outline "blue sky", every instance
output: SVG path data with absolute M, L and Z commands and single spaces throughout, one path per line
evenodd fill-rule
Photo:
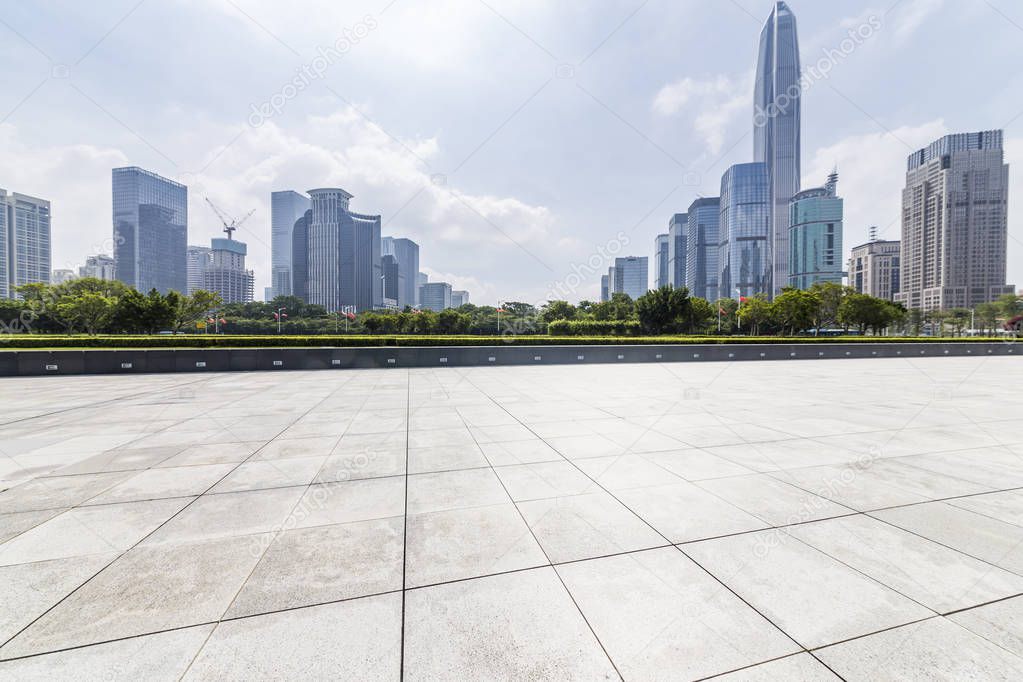
M 715 195 L 727 165 L 751 160 L 752 75 L 756 41 L 772 3 L 762 0 L 687 2 L 676 0 L 519 0 L 372 1 L 170 0 L 29 3 L 1 0 L 0 53 L 6 82 L 0 93 L 0 187 L 53 200 L 54 267 L 77 267 L 90 252 L 110 251 L 110 167 L 139 165 L 190 185 L 189 242 L 206 243 L 220 228 L 202 195 L 236 216 L 257 209 L 236 237 L 247 241 L 259 293 L 269 279 L 269 192 L 337 185 L 354 194 L 353 210 L 383 215 L 384 233 L 419 241 L 423 270 L 471 291 L 474 302 L 596 298 L 600 276 L 612 254 L 652 255 L 654 237 L 698 195 Z M 828 74 L 814 80 L 803 96 L 803 185 L 815 187 L 836 164 L 846 208 L 845 248 L 865 241 L 870 224 L 892 239 L 899 236 L 899 203 L 907 154 L 944 133 L 1004 127 L 1011 169 L 1009 281 L 1023 286 L 1023 71 L 1023 7 L 1007 0 L 884 0 L 877 3 L 795 0 L 804 68 L 826 59 Z M 850 50 L 849 31 L 866 33 Z

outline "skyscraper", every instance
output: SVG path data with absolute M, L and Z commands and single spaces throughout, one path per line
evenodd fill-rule
M 203 272 L 203 289 L 220 295 L 223 303 L 247 303 L 254 300 L 254 271 L 245 269 L 245 257 L 247 253 L 247 247 L 245 243 L 229 238 L 212 238 L 209 253 L 209 260 Z
M 274 295 L 294 295 L 293 268 L 293 247 L 294 239 L 293 232 L 296 221 L 300 220 L 310 207 L 310 199 L 301 193 L 291 190 L 271 192 L 271 279 Z
M 601 288 L 600 299 L 601 302 L 607 302 L 610 298 L 609 275 L 606 274 L 601 276 L 600 285 Z
M 112 169 L 113 229 L 114 255 L 116 262 L 117 279 L 145 293 L 154 288 L 165 294 L 172 290 L 184 293 L 187 289 L 187 187 L 136 166 Z
M 771 203 L 768 247 L 771 269 L 768 296 L 776 295 L 788 282 L 789 233 L 788 226 L 788 202 L 800 190 L 800 102 L 801 98 L 799 49 L 795 16 L 784 2 L 777 1 L 761 33 L 756 71 L 754 114 L 754 161 L 765 163 Z
M 720 205 L 718 269 L 719 296 L 751 296 L 758 293 L 770 294 L 772 266 L 769 247 L 771 200 L 766 164 L 755 162 L 733 165 L 722 175 L 720 191 Z
M 429 281 L 428 274 L 421 272 L 417 272 L 415 280 L 416 284 L 416 288 L 415 293 L 416 301 L 415 305 L 418 306 L 421 304 L 420 294 L 420 290 L 423 284 L 425 284 Z
M 0 189 L 0 298 L 16 298 L 16 287 L 31 283 L 49 283 L 51 275 L 51 214 L 49 201 Z
M 451 307 L 451 297 L 452 293 L 451 284 L 444 282 L 428 282 L 420 286 L 420 308 L 438 312 Z
M 85 265 L 79 267 L 78 277 L 89 277 L 104 280 L 116 280 L 116 263 L 113 257 L 103 254 L 98 254 L 87 257 Z
M 392 307 L 400 309 L 399 302 L 399 294 L 402 287 L 405 283 L 400 271 L 398 260 L 393 254 L 389 253 L 381 256 L 381 262 L 383 282 L 383 297 L 385 307 Z
M 470 302 L 470 296 L 468 291 L 464 290 L 453 290 L 451 294 L 451 308 L 458 308 Z
M 867 243 L 852 248 L 849 264 L 848 283 L 856 292 L 892 301 L 900 288 L 900 254 L 901 246 L 899 241 L 894 241 L 873 239 Z
M 211 248 L 197 245 L 188 245 L 186 250 L 187 272 L 187 281 L 185 293 L 191 294 L 198 290 L 204 289 L 204 273 L 210 262 L 210 254 Z
M 669 233 L 660 234 L 655 237 L 655 288 L 660 288 L 671 283 L 669 275 Z
M 718 266 L 720 203 L 720 197 L 708 197 L 695 200 L 689 207 L 686 231 L 686 243 L 687 263 L 685 284 L 691 296 L 713 301 L 719 299 L 718 284 Z M 727 290 L 723 295 L 728 296 Z
M 291 285 L 291 295 L 295 296 L 308 303 L 309 291 L 309 231 L 312 220 L 312 210 L 309 209 L 295 221 L 291 235 L 292 244 L 290 253 L 291 257 L 290 279 Z M 274 290 L 274 296 L 281 295 Z
M 808 289 L 817 282 L 842 283 L 843 227 L 843 200 L 837 196 L 838 172 L 831 172 L 824 187 L 802 190 L 790 200 L 789 271 L 788 285 L 800 289 Z
M 382 242 L 382 255 L 394 255 L 398 263 L 399 277 L 399 284 L 397 300 L 398 307 L 403 310 L 407 306 L 416 306 L 418 289 L 417 276 L 419 269 L 419 244 L 409 239 L 405 238 L 383 237 Z
M 895 300 L 911 308 L 930 310 L 974 306 L 1014 292 L 1014 287 L 1006 284 L 1008 167 L 1004 162 L 1002 130 L 946 135 L 908 157 L 906 183 L 902 198 L 901 285 Z
M 353 305 L 358 313 L 383 307 L 383 283 L 381 279 L 380 236 L 381 225 L 380 216 L 357 214 L 349 210 L 349 200 L 354 196 L 340 188 L 309 189 L 312 205 L 312 212 L 308 238 L 309 288 L 308 302 L 324 306 L 329 311 L 336 311 Z
M 648 257 L 620 257 L 615 259 L 614 274 L 615 281 L 614 288 L 615 293 L 624 293 L 628 295 L 634 300 L 645 294 L 648 290 Z
M 669 222 L 668 229 L 669 240 L 668 265 L 670 283 L 676 288 L 684 287 L 687 277 L 686 271 L 687 259 L 687 241 L 688 215 L 683 213 L 673 215 Z

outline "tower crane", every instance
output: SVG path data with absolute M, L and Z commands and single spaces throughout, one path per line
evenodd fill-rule
M 204 196 L 204 199 L 221 221 L 223 225 L 223 230 L 227 235 L 229 239 L 233 239 L 232 234 L 237 229 L 255 212 L 255 208 L 239 219 L 233 219 L 228 216 L 211 201 L 208 197 Z

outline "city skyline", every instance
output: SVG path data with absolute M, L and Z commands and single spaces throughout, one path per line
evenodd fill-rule
M 207 193 L 232 212 L 258 211 L 238 237 L 247 242 L 258 289 L 271 283 L 269 191 L 313 183 L 347 188 L 382 216 L 383 231 L 430 245 L 430 277 L 473 292 L 473 302 L 538 301 L 623 227 L 631 242 L 624 252 L 646 255 L 667 214 L 682 211 L 698 195 L 713 196 L 724 168 L 750 159 L 750 124 L 756 44 L 772 2 L 743 2 L 722 7 L 651 4 L 639 9 L 611 2 L 600 20 L 588 15 L 571 37 L 549 29 L 579 16 L 570 8 L 492 6 L 558 58 L 552 59 L 483 5 L 441 31 L 474 29 L 521 63 L 514 75 L 494 50 L 475 55 L 470 67 L 439 45 L 427 46 L 415 76 L 442 74 L 460 64 L 455 83 L 500 74 L 508 87 L 470 121 L 464 97 L 447 96 L 443 113 L 430 99 L 413 116 L 405 113 L 365 76 L 375 60 L 393 59 L 394 40 L 424 18 L 399 4 L 385 12 L 369 4 L 345 11 L 327 8 L 336 25 L 357 29 L 370 14 L 376 24 L 316 81 L 255 127 L 245 120 L 300 68 L 336 41 L 327 32 L 282 18 L 272 6 L 253 2 L 244 11 L 296 49 L 297 57 L 235 10 L 204 11 L 180 2 L 166 8 L 143 6 L 97 44 L 122 15 L 117 7 L 90 18 L 66 8 L 78 21 L 47 24 L 48 15 L 12 4 L 4 19 L 59 66 L 33 96 L 25 98 L 40 81 L 16 72 L 3 102 L 0 136 L 11 150 L 0 164 L 0 184 L 53 202 L 54 268 L 78 268 L 88 254 L 109 253 L 109 168 L 135 164 L 190 186 L 190 242 L 205 243 L 220 231 L 215 218 L 195 203 Z M 1019 77 L 1007 67 L 1017 29 L 988 7 L 905 1 L 872 26 L 869 11 L 848 2 L 821 7 L 808 3 L 787 3 L 798 17 L 804 74 L 815 70 L 830 48 L 827 78 L 816 78 L 803 94 L 802 185 L 813 187 L 836 162 L 843 172 L 846 248 L 865 242 L 869 225 L 879 225 L 884 239 L 897 239 L 905 155 L 950 132 L 1005 128 L 1005 161 L 1011 166 L 1023 160 Z M 155 82 L 168 75 L 164 95 L 145 86 L 128 102 L 113 63 L 141 58 L 143 38 L 165 21 L 172 30 L 199 11 L 209 26 L 194 37 L 196 55 L 218 54 L 211 34 L 219 32 L 253 58 L 255 69 L 228 58 L 214 73 L 218 97 L 205 86 L 191 90 L 153 59 L 143 61 Z M 667 29 L 684 25 L 715 34 L 714 45 L 694 40 L 659 58 L 639 81 L 616 94 L 616 73 L 631 71 L 629 51 L 643 50 Z M 1017 201 L 1021 181 L 1010 172 L 1009 283 L 1023 281 Z M 963 32 L 983 25 L 986 41 L 971 47 L 971 61 L 990 66 L 979 80 L 949 46 Z M 29 44 L 13 34 L 0 51 L 33 67 L 50 64 Z M 957 98 L 911 98 L 939 72 L 960 91 Z M 603 263 L 568 298 L 596 300 Z M 540 159 L 528 169 L 507 160 L 521 147 Z M 612 188 L 631 199 L 615 207 L 594 199 Z M 924 45 L 929 52 L 926 69 L 910 57 Z M 842 45 L 851 30 L 863 28 L 859 38 L 847 52 Z M 607 141 L 602 150 L 582 143 L 596 136 Z M 72 110 L 82 118 L 77 124 L 59 113 Z

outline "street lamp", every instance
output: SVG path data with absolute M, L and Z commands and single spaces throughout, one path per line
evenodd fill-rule
M 286 313 L 286 307 L 280 307 L 274 314 L 274 318 L 277 322 L 277 330 L 278 334 L 281 334 L 282 328 L 282 320 L 288 317 Z

